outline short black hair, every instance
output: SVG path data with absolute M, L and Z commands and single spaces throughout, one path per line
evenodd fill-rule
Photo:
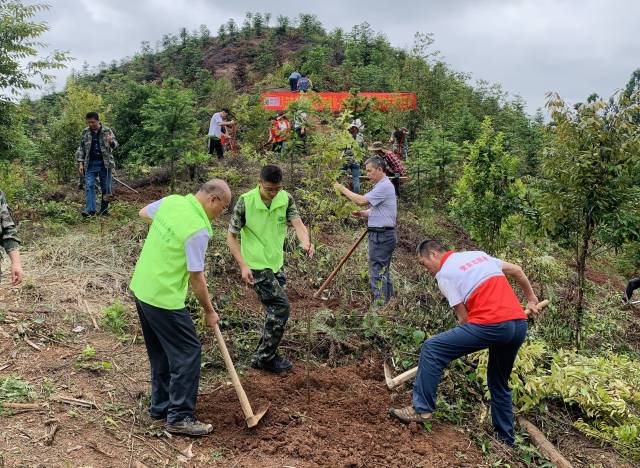
M 282 170 L 279 166 L 275 165 L 266 165 L 261 169 L 260 178 L 262 181 L 276 184 L 281 183 L 283 178 L 283 174 Z
M 86 120 L 93 119 L 99 121 L 99 114 L 96 112 L 88 112 L 85 117 Z
M 416 253 L 421 257 L 425 256 L 429 252 L 435 252 L 442 253 L 446 251 L 446 249 L 442 243 L 442 242 L 436 239 L 425 239 L 419 243 L 416 249 Z
M 229 114 L 230 112 L 229 108 L 225 108 L 227 107 L 223 108 L 222 107 L 221 111 L 226 113 Z

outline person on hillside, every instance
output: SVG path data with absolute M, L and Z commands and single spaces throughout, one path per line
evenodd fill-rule
M 13 218 L 4 193 L 0 189 L 0 244 L 8 256 L 11 264 L 10 271 L 11 284 L 15 286 L 21 283 L 23 278 L 23 272 L 20 251 L 20 241 L 17 234 L 16 224 Z M 1 279 L 1 269 L 0 267 L 0 281 Z
M 368 176 L 374 186 L 371 191 L 363 195 L 358 194 L 351 191 L 341 184 L 336 182 L 334 188 L 356 205 L 369 208 L 362 211 L 356 211 L 351 214 L 356 218 L 367 218 L 368 234 L 368 245 L 369 277 L 374 300 L 374 308 L 389 301 L 393 295 L 393 287 L 391 279 L 390 266 L 393 252 L 397 244 L 396 228 L 397 208 L 397 200 L 393 185 L 386 174 L 386 163 L 381 157 L 371 157 L 365 163 L 365 168 Z
M 298 110 L 295 112 L 293 124 L 295 133 L 302 144 L 302 149 L 304 154 L 307 155 L 307 147 L 306 143 L 307 133 L 307 113 L 302 110 Z
M 109 215 L 108 207 L 112 197 L 112 170 L 116 167 L 113 152 L 117 147 L 118 143 L 112 130 L 101 123 L 97 112 L 90 112 L 86 114 L 87 127 L 82 131 L 80 144 L 76 152 L 76 158 L 80 175 L 85 177 L 85 191 L 86 199 L 85 208 L 82 212 L 82 217 L 96 216 L 95 182 L 99 178 L 101 193 L 101 204 L 99 214 L 105 216 Z
M 294 92 L 298 90 L 297 83 L 298 85 L 298 81 L 301 77 L 301 75 L 297 70 L 295 71 L 294 71 L 290 74 L 289 79 L 290 91 Z
M 268 144 L 271 144 L 272 151 L 281 155 L 283 153 L 287 143 L 291 126 L 289 120 L 287 119 L 285 111 L 279 111 L 275 118 L 271 122 L 269 133 Z
M 274 165 L 265 165 L 261 171 L 258 186 L 240 196 L 233 210 L 227 234 L 227 246 L 240 267 L 242 280 L 253 287 L 265 308 L 266 318 L 262 335 L 251 361 L 251 367 L 273 373 L 281 373 L 292 369 L 292 363 L 277 352 L 280 343 L 283 336 L 289 315 L 290 307 L 285 289 L 286 279 L 283 268 L 284 260 L 284 244 L 288 224 L 293 227 L 304 251 L 311 258 L 314 253 L 314 247 L 310 240 L 308 231 L 298 213 L 293 197 L 282 189 L 283 174 L 281 169 Z
M 389 141 L 392 145 L 392 152 L 401 160 L 406 160 L 408 155 L 408 131 L 406 127 L 396 127 Z
M 399 194 L 400 177 L 405 175 L 406 172 L 404 166 L 397 155 L 392 152 L 387 150 L 381 142 L 376 141 L 367 149 L 376 155 L 384 159 L 387 165 L 387 169 L 395 190 L 396 196 L 400 195 Z
M 361 170 L 360 161 L 356 154 L 357 150 L 352 147 L 348 147 L 343 150 L 343 156 L 345 160 L 342 170 L 351 175 L 352 185 L 352 191 L 358 195 L 360 192 L 360 178 Z M 364 150 L 365 146 L 364 139 L 360 131 L 360 127 L 356 121 L 352 121 L 348 128 L 348 131 L 354 140 L 354 144 L 358 147 L 360 152 Z
M 235 120 L 226 120 L 228 117 L 230 112 L 228 108 L 223 108 L 221 111 L 214 113 L 211 119 L 208 134 L 208 154 L 212 155 L 216 153 L 218 160 L 223 159 L 224 155 L 224 145 L 222 141 L 223 134 L 227 133 L 227 128 L 235 124 Z
M 625 304 L 629 302 L 631 300 L 633 293 L 635 290 L 640 288 L 640 277 L 636 277 L 638 278 L 632 278 L 628 283 L 623 294 L 623 301 Z
M 436 406 L 436 394 L 443 370 L 452 360 L 483 349 L 489 349 L 489 358 L 487 374 L 488 385 L 491 396 L 491 412 L 493 424 L 499 439 L 511 446 L 514 442 L 514 424 L 511 393 L 508 382 L 517 353 L 527 334 L 527 317 L 506 276 L 513 277 L 524 293 L 527 300 L 527 309 L 536 314 L 538 300 L 523 270 L 518 266 L 493 257 L 481 251 L 457 252 L 445 249 L 442 243 L 433 239 L 426 239 L 417 246 L 417 260 L 429 273 L 435 276 L 440 290 L 456 313 L 459 326 L 430 338 L 423 343 L 413 393 L 412 405 L 399 409 L 390 409 L 390 414 L 405 423 L 426 421 L 431 418 Z
M 211 328 L 218 322 L 219 318 L 210 300 L 205 275 L 205 256 L 209 239 L 213 235 L 211 221 L 226 210 L 231 201 L 231 192 L 227 184 L 219 179 L 212 179 L 201 186 L 195 195 L 171 195 L 148 205 L 140 210 L 139 216 L 151 223 L 150 228 L 134 270 L 130 285 L 134 296 L 151 368 L 151 399 L 149 415 L 154 420 L 165 421 L 167 432 L 197 436 L 205 435 L 212 431 L 212 425 L 196 420 L 195 413 L 201 363 L 201 345 L 185 302 L 189 282 L 195 296 L 204 309 L 206 325 Z
M 297 82 L 297 91 L 302 92 L 300 93 L 305 93 L 313 88 L 313 86 L 312 82 L 309 77 L 305 74 L 303 73 Z

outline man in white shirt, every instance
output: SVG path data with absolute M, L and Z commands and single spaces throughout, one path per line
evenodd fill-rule
M 431 418 L 436 406 L 436 393 L 443 370 L 452 360 L 483 349 L 489 349 L 487 382 L 491 397 L 491 417 L 498 439 L 509 445 L 514 445 L 514 421 L 509 380 L 516 355 L 527 334 L 527 317 L 506 276 L 512 276 L 522 290 L 527 300 L 527 309 L 534 313 L 538 311 L 538 300 L 523 270 L 518 266 L 493 257 L 481 251 L 456 252 L 445 248 L 442 243 L 434 239 L 426 239 L 419 244 L 417 250 L 418 262 L 436 278 L 440 290 L 456 313 L 460 326 L 434 336 L 425 341 L 422 346 L 411 406 L 390 410 L 391 415 L 405 422 L 423 422 Z
M 218 160 L 224 158 L 224 147 L 222 143 L 222 136 L 226 131 L 226 127 L 235 124 L 235 121 L 226 121 L 229 114 L 229 108 L 224 108 L 219 112 L 215 113 L 212 117 L 210 124 L 208 135 L 209 142 L 208 149 L 208 153 L 210 154 L 217 153 Z

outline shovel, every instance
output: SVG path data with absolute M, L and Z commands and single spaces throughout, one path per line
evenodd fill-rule
M 214 327 L 214 331 L 219 348 L 223 357 L 224 362 L 231 379 L 241 405 L 245 418 L 248 427 L 251 428 L 256 426 L 260 420 L 268 410 L 270 405 L 255 414 L 254 414 L 249 401 L 239 379 L 232 361 L 226 346 L 221 332 L 217 323 Z
M 408 381 L 414 379 L 417 373 L 418 368 L 417 366 L 404 372 L 394 377 L 391 368 L 386 361 L 383 366 L 386 384 L 390 390 L 399 386 Z M 538 303 L 538 309 L 540 310 L 544 308 L 549 304 L 549 300 L 544 300 Z M 528 314 L 528 310 L 526 313 Z

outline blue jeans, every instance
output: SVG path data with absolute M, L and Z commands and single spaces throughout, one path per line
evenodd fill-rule
M 86 203 L 86 212 L 91 213 L 96 211 L 95 186 L 96 178 L 99 178 L 102 197 L 103 206 L 105 206 L 105 195 L 112 195 L 112 171 L 104 166 L 104 162 L 101 160 L 90 160 L 87 167 L 85 169 Z
M 353 162 L 355 163 L 347 163 L 341 168 L 345 171 L 350 171 L 352 178 L 352 186 L 353 192 L 359 194 L 360 192 L 360 177 L 361 171 L 360 164 Z
M 514 423 L 511 393 L 508 382 L 518 350 L 526 338 L 528 324 L 525 319 L 508 321 L 489 325 L 465 324 L 439 334 L 425 341 L 422 346 L 418 370 L 413 391 L 413 406 L 418 413 L 431 413 L 435 410 L 437 389 L 444 368 L 454 359 L 484 349 L 489 348 L 489 358 L 487 374 L 488 385 L 491 396 L 491 409 L 492 421 L 499 439 L 509 444 L 514 444 Z

